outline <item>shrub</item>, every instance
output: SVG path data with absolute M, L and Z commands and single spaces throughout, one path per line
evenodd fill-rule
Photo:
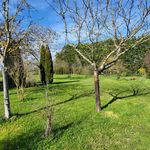
M 138 71 L 138 72 L 141 76 L 145 76 L 146 74 L 146 69 L 142 67 L 143 68 L 139 68 Z

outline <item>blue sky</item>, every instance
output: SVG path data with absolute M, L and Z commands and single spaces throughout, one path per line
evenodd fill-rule
M 61 19 L 52 8 L 47 4 L 46 0 L 27 0 L 28 3 L 36 9 L 31 11 L 32 20 L 33 20 L 35 24 L 43 26 L 52 28 L 53 30 L 57 32 L 59 36 L 57 41 L 55 42 L 54 49 L 50 49 L 53 50 L 53 57 L 57 51 L 55 50 L 60 51 L 62 47 L 63 47 L 65 43 L 64 30 L 64 25 Z M 72 30 L 71 33 L 73 35 L 69 35 L 69 39 L 70 41 L 75 43 L 76 41 L 76 39 L 74 35 Z M 13 5 L 15 5 L 18 0 L 10 0 L 11 11 L 13 11 Z M 82 34 L 83 37 L 81 38 L 85 39 L 87 38 L 86 35 L 87 34 Z M 71 24 L 73 23 L 68 20 L 67 21 L 69 22 L 69 26 L 73 25 Z M 48 0 L 51 4 L 52 5 L 53 5 L 52 0 Z M 76 0 L 80 6 L 80 0 Z M 136 11 L 136 10 L 133 11 L 137 13 L 135 14 L 139 14 Z M 3 0 L 0 0 L 0 4 L 2 1 Z M 137 18 L 138 17 L 135 17 L 135 21 Z M 74 0 L 70 1 L 72 3 L 73 1 Z M 123 31 L 122 27 L 121 30 Z M 1 20 L 1 15 L 0 18 Z M 119 23 L 119 18 L 118 21 Z M 113 3 L 113 0 L 112 1 Z
M 53 57 L 54 58 L 56 51 L 60 51 L 64 45 L 65 43 L 64 29 L 64 25 L 62 21 L 60 16 L 54 11 L 52 7 L 50 7 L 46 1 L 47 0 L 27 0 L 27 2 L 34 8 L 32 9 L 31 10 L 31 16 L 34 24 L 43 26 L 48 27 L 49 27 L 54 30 L 54 31 L 58 33 L 58 40 L 53 44 L 51 49 Z M 19 0 L 10 0 L 10 12 L 14 13 L 16 9 L 16 5 Z M 27 23 L 28 25 L 29 20 L 26 20 L 23 26 L 26 27 Z M 51 5 L 53 5 L 53 0 L 48 0 Z M 0 19 L 2 19 L 3 18 L 0 12 Z M 2 4 L 2 0 L 0 0 L 0 4 Z M 73 37 L 72 39 L 74 39 Z
M 57 15 L 56 14 L 52 8 L 44 1 L 46 0 L 29 0 L 28 2 L 37 10 L 33 11 L 32 12 L 32 16 L 35 22 L 39 23 L 41 25 L 50 27 L 56 30 L 58 29 L 59 30 L 60 28 L 60 24 L 62 28 L 63 25 L 61 21 L 59 16 Z
M 47 4 L 46 0 L 27 0 L 27 2 L 36 10 L 32 10 L 31 16 L 32 14 L 32 19 L 33 19 L 35 23 L 45 26 L 49 27 L 54 28 L 56 29 L 58 24 L 59 26 L 61 21 L 59 16 L 57 15 L 56 14 L 52 8 Z M 11 11 L 13 11 L 13 7 L 15 8 L 17 7 L 15 7 L 18 0 L 10 0 L 10 5 Z M 48 0 L 52 5 L 54 3 L 50 2 L 53 0 Z M 0 0 L 1 3 L 2 0 Z
M 47 0 L 27 0 L 27 2 L 34 8 L 31 11 L 31 16 L 34 24 L 40 25 L 42 26 L 49 27 L 58 33 L 59 37 L 59 39 L 54 43 L 56 44 L 52 46 L 55 48 L 51 51 L 53 51 L 53 58 L 57 50 L 58 51 L 60 51 L 63 46 L 64 46 L 65 42 L 64 35 L 63 37 L 64 26 L 62 21 L 61 20 L 60 16 L 58 16 L 54 10 L 50 7 L 46 1 Z M 10 0 L 10 8 L 13 13 L 13 9 L 14 11 L 13 7 L 17 6 L 16 5 L 17 0 Z M 48 1 L 52 3 L 50 4 L 54 4 L 51 1 L 51 0 Z M 3 0 L 0 0 L 1 1 Z
M 60 51 L 65 44 L 64 27 L 64 25 L 62 21 L 60 16 L 58 16 L 54 10 L 49 6 L 45 0 L 31 0 L 27 1 L 36 9 L 36 11 L 32 11 L 32 16 L 35 23 L 43 26 L 49 27 L 58 33 L 58 38 L 56 42 L 55 41 L 51 49 L 53 58 L 54 58 L 57 51 Z M 51 4 L 52 5 L 53 5 L 52 1 Z M 50 0 L 49 1 L 50 3 Z
M 38 24 L 44 26 L 49 27 L 51 28 L 59 34 L 59 39 L 55 45 L 54 46 L 58 51 L 62 48 L 65 42 L 65 40 L 63 36 L 64 25 L 63 24 L 60 17 L 59 17 L 53 9 L 49 6 L 45 0 L 28 0 L 28 1 L 31 5 L 32 6 L 37 10 L 33 11 L 32 12 L 32 18 L 36 24 Z M 54 49 L 53 51 L 54 55 L 56 50 Z M 51 3 L 52 5 L 52 2 Z

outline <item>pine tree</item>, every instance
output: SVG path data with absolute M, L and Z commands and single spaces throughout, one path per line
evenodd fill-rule
M 45 73 L 46 83 L 48 83 L 48 84 L 53 82 L 53 63 L 51 53 L 49 48 L 48 45 L 46 45 L 45 50 L 45 68 L 44 66 L 45 70 Z
M 45 71 L 45 48 L 43 44 L 40 51 L 40 74 L 41 82 L 44 84 L 46 84 Z

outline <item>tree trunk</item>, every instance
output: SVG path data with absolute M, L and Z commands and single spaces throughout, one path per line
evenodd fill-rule
M 7 120 L 8 119 L 11 117 L 10 104 L 9 98 L 8 83 L 8 72 L 7 74 L 5 59 L 2 63 L 3 67 L 2 68 L 3 84 L 3 91 L 4 95 L 3 93 L 4 97 L 4 114 L 5 112 L 4 116 Z
M 94 69 L 94 81 L 95 89 L 96 103 L 96 112 L 100 112 L 101 110 L 101 105 L 100 96 L 100 92 L 99 79 L 99 74 L 97 69 L 95 67 Z
M 44 137 L 48 137 L 51 133 L 52 129 L 52 120 L 51 115 L 52 114 L 48 113 L 47 118 L 47 125 L 44 135 Z

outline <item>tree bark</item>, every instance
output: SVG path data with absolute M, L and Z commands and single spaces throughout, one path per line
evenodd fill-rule
M 3 88 L 4 102 L 4 116 L 7 120 L 8 119 L 11 117 L 10 102 L 9 97 L 8 82 L 8 73 L 7 73 L 5 60 L 3 60 L 2 65 L 3 65 L 2 69 L 3 83 Z
M 52 128 L 52 118 L 50 113 L 48 113 L 47 118 L 47 126 L 45 131 L 44 136 L 47 137 L 51 134 Z
M 96 112 L 100 112 L 101 110 L 101 106 L 100 95 L 100 91 L 99 78 L 99 73 L 97 69 L 95 67 L 94 69 L 94 80 L 95 90 L 96 104 Z

